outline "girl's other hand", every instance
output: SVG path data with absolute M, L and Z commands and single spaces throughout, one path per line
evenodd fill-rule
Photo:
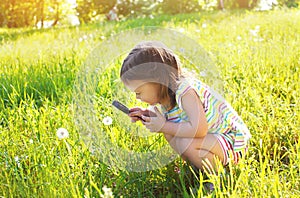
M 141 122 L 146 126 L 147 130 L 148 129 L 152 132 L 158 132 L 162 129 L 166 122 L 166 120 L 165 118 L 158 109 L 157 107 L 154 107 L 156 117 L 151 117 L 142 115 L 141 117 L 144 121 Z

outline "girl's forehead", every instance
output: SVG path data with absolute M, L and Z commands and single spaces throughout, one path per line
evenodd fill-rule
M 140 80 L 131 80 L 129 81 L 124 85 L 128 88 L 133 92 L 138 91 L 140 89 L 142 89 L 140 88 L 148 83 L 149 82 L 147 82 Z
M 125 82 L 125 86 L 131 90 L 131 91 L 136 92 L 142 89 L 146 86 L 151 84 L 155 82 L 151 81 L 137 80 L 136 80 L 132 80 L 128 81 L 126 84 Z

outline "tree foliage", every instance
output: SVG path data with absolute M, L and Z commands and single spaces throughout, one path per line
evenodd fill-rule
M 120 15 L 124 17 L 131 17 L 149 15 L 153 13 L 154 12 L 158 12 L 158 8 L 159 2 L 158 0 L 147 0 L 149 1 L 141 0 L 119 0 L 117 6 L 119 16 Z
M 77 0 L 77 5 L 76 9 L 78 17 L 82 24 L 83 23 L 87 23 L 89 22 L 98 15 L 107 13 L 116 5 L 117 1 L 118 0 Z
M 13 27 L 23 27 L 33 25 L 36 16 L 38 12 L 39 7 L 38 3 L 40 3 L 36 0 L 2 0 L 0 4 L 1 15 L 0 18 L 1 19 L 0 23 L 2 26 Z
M 66 17 L 65 11 L 67 6 L 63 0 L 0 0 L 0 27 L 16 28 L 21 27 L 34 27 L 39 26 L 43 27 L 44 21 L 51 21 L 54 27 L 62 18 Z
M 187 13 L 195 12 L 200 10 L 200 5 L 198 0 L 164 0 L 161 5 L 162 11 L 162 12 L 170 14 Z

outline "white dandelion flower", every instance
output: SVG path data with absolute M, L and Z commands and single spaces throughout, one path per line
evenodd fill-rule
M 205 23 L 203 23 L 202 26 L 202 28 L 207 28 L 207 24 Z
M 182 33 L 186 31 L 185 30 L 184 28 L 180 28 L 179 31 L 180 32 Z
M 18 156 L 15 156 L 14 159 L 18 167 L 20 167 L 20 160 Z
M 31 144 L 33 144 L 33 139 L 30 139 L 29 142 Z
M 60 139 L 64 139 L 69 137 L 69 131 L 68 133 L 67 129 L 63 128 L 59 128 L 56 133 L 57 137 Z
M 112 119 L 111 117 L 107 116 L 102 120 L 102 123 L 105 125 L 111 125 L 113 120 Z
M 112 189 L 110 188 L 105 187 L 107 186 L 103 186 L 102 191 L 103 189 L 104 194 L 100 196 L 103 198 L 112 198 L 113 196 Z
M 250 34 L 255 37 L 257 37 L 259 32 L 259 29 L 255 29 L 253 30 L 249 30 Z

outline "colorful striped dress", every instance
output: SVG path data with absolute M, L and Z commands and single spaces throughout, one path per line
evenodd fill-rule
M 177 105 L 172 109 L 168 111 L 162 107 L 162 111 L 166 117 L 167 121 L 176 122 L 174 123 L 185 122 L 189 120 L 189 119 L 182 107 L 181 100 L 182 96 L 190 89 L 194 89 L 198 95 L 203 105 L 208 124 L 208 133 L 219 134 L 221 138 L 219 138 L 221 145 L 226 145 L 227 149 L 223 148 L 229 157 L 230 155 L 228 150 L 230 150 L 233 155 L 235 161 L 237 162 L 239 157 L 240 157 L 247 147 L 248 140 L 250 139 L 251 135 L 248 129 L 242 120 L 231 106 L 230 104 L 226 102 L 224 98 L 214 91 L 208 86 L 200 81 L 195 79 L 183 79 L 181 83 L 180 83 L 176 92 L 176 99 Z

